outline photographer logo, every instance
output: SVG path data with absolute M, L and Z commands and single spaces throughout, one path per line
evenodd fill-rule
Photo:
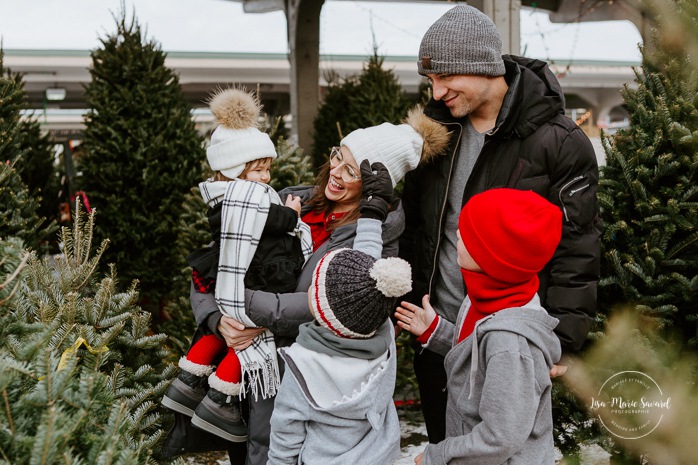
M 637 371 L 624 371 L 615 374 L 607 379 L 601 387 L 596 397 L 592 397 L 590 407 L 591 411 L 597 414 L 601 423 L 610 433 L 619 438 L 626 439 L 638 439 L 648 435 L 658 427 L 664 416 L 671 408 L 671 398 L 664 395 L 659 385 L 647 374 Z

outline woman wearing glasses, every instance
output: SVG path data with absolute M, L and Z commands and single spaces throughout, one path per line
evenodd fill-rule
M 313 254 L 306 262 L 297 282 L 296 292 L 281 294 L 247 290 L 245 303 L 247 316 L 260 327 L 267 328 L 273 333 L 277 348 L 289 345 L 297 338 L 299 325 L 312 319 L 308 304 L 308 291 L 313 271 L 321 258 L 330 251 L 353 246 L 355 239 L 363 237 L 361 228 L 371 227 L 378 222 L 356 222 L 361 217 L 380 219 L 382 224 L 383 257 L 398 256 L 398 239 L 404 228 L 404 215 L 399 199 L 393 198 L 393 189 L 405 174 L 427 158 L 437 155 L 445 148 L 448 138 L 446 128 L 428 119 L 418 108 L 411 111 L 404 124 L 396 125 L 388 123 L 354 131 L 342 139 L 339 146 L 331 149 L 328 161 L 320 170 L 313 186 L 291 187 L 278 192 L 283 199 L 290 194 L 301 199 L 301 218 L 310 226 L 313 242 Z M 248 397 L 248 421 L 249 435 L 247 443 L 231 444 L 229 451 L 231 464 L 263 465 L 267 463 L 271 415 L 274 403 L 274 398 Z M 193 292 L 191 298 L 197 323 L 223 338 L 234 349 L 246 349 L 261 328 L 246 328 L 239 322 L 220 313 L 212 295 Z

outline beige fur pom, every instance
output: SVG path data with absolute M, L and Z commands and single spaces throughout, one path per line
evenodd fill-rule
M 253 127 L 257 128 L 257 122 L 261 109 L 261 105 L 257 97 L 241 88 L 228 88 L 219 90 L 212 95 L 208 101 L 209 107 L 217 121 L 220 125 L 229 129 L 243 129 Z
M 421 157 L 420 163 L 427 163 L 444 152 L 448 145 L 449 141 L 449 136 L 448 129 L 443 125 L 435 121 L 424 115 L 421 106 L 417 106 L 410 110 L 407 117 L 404 122 L 414 128 L 421 136 L 424 142 Z

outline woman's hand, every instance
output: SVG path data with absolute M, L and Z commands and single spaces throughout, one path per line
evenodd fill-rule
M 227 346 L 237 350 L 243 350 L 251 345 L 253 339 L 265 331 L 267 329 L 261 327 L 249 328 L 245 327 L 241 322 L 229 316 L 223 315 L 218 325 L 218 330 L 222 337 L 225 339 Z
M 429 299 L 429 294 L 423 296 L 422 302 L 423 308 L 410 303 L 406 301 L 401 302 L 401 306 L 396 309 L 395 315 L 398 321 L 398 326 L 418 337 L 422 335 L 430 326 L 436 316 L 436 312 L 430 304 Z
M 299 216 L 300 216 L 301 212 L 301 200 L 299 196 L 294 196 L 290 194 L 286 198 L 284 206 L 291 208 L 296 211 Z
M 377 219 L 384 221 L 387 215 L 388 206 L 392 199 L 394 194 L 392 181 L 389 173 L 386 167 L 382 163 L 377 162 L 370 165 L 368 160 L 363 160 L 360 166 L 362 185 L 362 198 L 360 202 L 359 208 L 362 217 Z

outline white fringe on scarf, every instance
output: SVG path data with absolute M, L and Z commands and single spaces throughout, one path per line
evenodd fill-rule
M 244 277 L 255 253 L 266 222 L 271 203 L 283 205 L 276 191 L 266 184 L 236 179 L 232 181 L 206 181 L 199 184 L 200 191 L 203 199 L 211 207 L 222 201 L 221 236 L 221 247 L 215 291 L 215 297 L 220 311 L 249 327 L 258 327 L 246 314 Z M 264 399 L 275 396 L 280 382 L 280 377 L 273 334 L 267 329 L 253 340 L 252 345 L 242 351 L 236 351 L 241 364 L 243 384 L 248 378 L 250 385 L 250 389 L 256 399 L 259 393 Z M 299 237 L 303 254 L 306 260 L 312 253 L 312 240 L 309 227 L 299 217 L 295 230 L 288 234 Z M 245 394 L 244 384 L 240 396 Z

